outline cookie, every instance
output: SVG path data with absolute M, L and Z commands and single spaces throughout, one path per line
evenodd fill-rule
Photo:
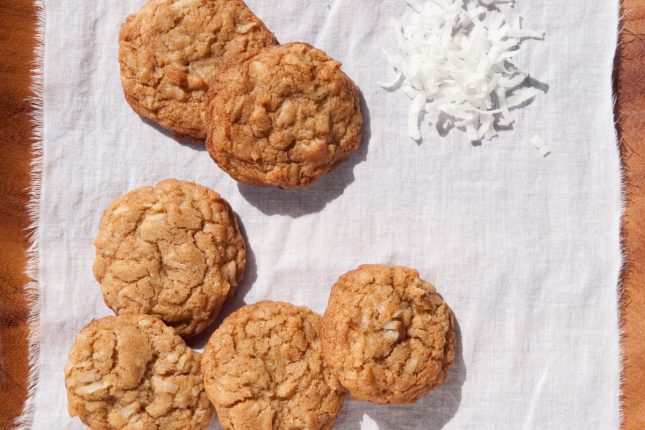
M 119 36 L 119 59 L 122 85 L 126 99 L 134 111 L 171 131 L 177 136 L 203 140 L 206 136 L 204 125 L 204 107 L 205 95 L 214 76 L 224 64 L 241 54 L 254 52 L 277 43 L 275 37 L 241 0 L 150 0 L 140 11 L 128 17 L 122 25 Z
M 290 188 L 306 186 L 330 170 L 359 147 L 361 140 L 362 119 L 358 89 L 351 79 L 340 70 L 341 63 L 333 60 L 322 51 L 304 43 L 291 43 L 262 50 L 256 54 L 247 55 L 237 63 L 225 69 L 215 77 L 208 94 L 206 107 L 207 141 L 206 146 L 211 156 L 218 165 L 236 180 L 255 185 L 274 185 L 284 188 Z
M 91 429 L 103 430 L 126 429 L 194 430 L 207 428 L 213 416 L 213 409 L 204 390 L 198 354 L 192 351 L 174 331 L 157 318 L 145 315 L 126 315 L 115 317 L 107 317 L 92 321 L 77 336 L 69 353 L 69 361 L 65 369 L 69 416 L 77 416 Z
M 243 307 L 228 317 L 214 333 L 205 348 L 201 361 L 207 395 L 215 405 L 220 422 L 225 430 L 331 429 L 342 406 L 340 387 L 324 365 L 320 349 L 319 334 L 321 318 L 309 309 L 285 303 L 264 301 L 253 305 Z
M 214 321 L 224 301 L 233 294 L 242 279 L 246 262 L 245 244 L 238 227 L 235 215 L 228 204 L 214 191 L 191 182 L 168 179 L 155 185 L 136 189 L 116 199 L 106 210 L 100 222 L 99 231 L 94 243 L 96 248 L 94 275 L 99 282 L 106 303 L 116 314 L 149 314 L 159 317 L 184 337 L 190 337 L 201 331 Z
M 456 336 L 454 319 L 451 311 L 432 285 L 420 279 L 417 271 L 405 267 L 374 265 L 362 265 L 357 269 L 342 276 L 333 287 L 323 319 L 321 342 L 325 361 L 342 385 L 357 399 L 380 403 L 412 403 L 442 383 L 455 356 Z

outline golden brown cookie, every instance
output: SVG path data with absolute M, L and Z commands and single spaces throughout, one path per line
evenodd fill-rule
M 348 389 L 354 398 L 379 403 L 412 403 L 442 383 L 455 356 L 456 338 L 454 318 L 451 311 L 432 285 L 420 279 L 417 271 L 405 267 L 376 265 L 362 265 L 357 269 L 342 276 L 333 287 L 327 308 L 324 314 L 321 336 L 322 349 L 326 363 L 344 387 Z
M 233 430 L 331 429 L 342 406 L 342 398 L 339 385 L 324 365 L 320 349 L 319 334 L 321 318 L 309 309 L 285 303 L 265 301 L 252 305 L 243 307 L 228 317 L 210 338 L 202 356 L 202 366 L 207 394 L 216 407 L 219 419 L 224 429 Z
M 245 244 L 238 227 L 235 215 L 226 201 L 212 190 L 191 182 L 167 179 L 152 187 L 142 187 L 117 198 L 107 209 L 102 217 L 95 242 L 96 252 L 94 275 L 100 283 L 105 303 L 118 314 L 148 314 L 157 316 L 176 329 L 180 335 L 187 337 L 197 334 L 214 321 L 224 301 L 233 294 L 242 279 L 246 262 Z
M 156 122 L 180 136 L 201 139 L 206 137 L 204 125 L 204 103 L 206 91 L 214 76 L 225 63 L 243 53 L 256 52 L 260 49 L 277 43 L 275 37 L 247 7 L 242 0 L 150 0 L 139 12 L 129 16 L 122 25 L 119 36 L 119 58 L 122 84 L 126 99 L 134 111 L 146 118 Z
M 285 188 L 306 186 L 349 156 L 360 145 L 362 121 L 358 89 L 351 79 L 340 70 L 341 64 L 327 56 L 324 52 L 305 43 L 291 43 L 264 49 L 256 54 L 245 56 L 243 60 L 226 68 L 215 77 L 207 97 L 206 118 L 208 136 L 206 146 L 211 156 L 219 166 L 237 180 L 256 185 L 274 185 Z
M 192 351 L 174 331 L 157 318 L 145 315 L 126 315 L 115 317 L 107 317 L 93 321 L 80 331 L 69 353 L 69 362 L 65 368 L 65 383 L 67 390 L 69 415 L 78 417 L 91 429 L 101 430 L 124 429 L 191 430 L 205 429 L 212 419 L 213 410 L 204 390 L 198 354 Z

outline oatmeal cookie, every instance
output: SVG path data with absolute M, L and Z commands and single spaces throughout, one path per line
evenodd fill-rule
M 351 79 L 340 70 L 341 64 L 327 56 L 324 52 L 305 43 L 291 43 L 262 50 L 256 54 L 248 54 L 236 64 L 224 69 L 215 77 L 207 96 L 206 119 L 208 137 L 206 147 L 216 163 L 236 180 L 256 185 L 274 185 L 284 188 L 305 187 L 347 157 L 360 146 L 362 122 L 358 89 Z
M 342 276 L 333 287 L 323 319 L 321 342 L 325 361 L 344 387 L 348 389 L 354 398 L 379 403 L 412 403 L 442 383 L 455 356 L 456 336 L 454 319 L 451 311 L 432 285 L 420 279 L 417 271 L 405 267 L 374 265 L 362 265 L 357 269 Z
M 236 218 L 229 205 L 216 192 L 191 182 L 167 179 L 154 186 L 136 189 L 116 199 L 106 210 L 101 220 L 98 234 L 95 240 L 96 254 L 93 273 L 100 284 L 105 303 L 118 314 L 149 314 L 159 317 L 184 337 L 195 335 L 208 326 L 216 317 L 224 301 L 233 294 L 242 279 L 246 262 L 245 244 L 238 227 Z
M 331 429 L 342 406 L 340 387 L 324 365 L 320 349 L 319 334 L 321 318 L 309 309 L 285 303 L 264 301 L 253 305 L 243 307 L 227 318 L 211 337 L 202 355 L 202 366 L 207 394 L 215 405 L 219 419 L 224 429 L 231 430 Z
M 65 369 L 65 383 L 67 390 L 69 415 L 78 417 L 91 429 L 101 430 L 124 429 L 194 430 L 207 428 L 213 416 L 213 409 L 205 393 L 199 363 L 199 354 L 192 351 L 174 331 L 157 318 L 145 315 L 125 315 L 94 320 L 79 332 L 69 353 L 69 361 Z
M 150 0 L 140 11 L 128 17 L 122 25 L 119 36 L 119 58 L 122 85 L 126 99 L 134 111 L 168 129 L 178 136 L 203 140 L 206 136 L 204 125 L 204 101 L 208 87 L 214 76 L 223 65 L 240 54 L 256 52 L 262 48 L 277 44 L 276 39 L 260 20 L 249 10 L 242 0 Z

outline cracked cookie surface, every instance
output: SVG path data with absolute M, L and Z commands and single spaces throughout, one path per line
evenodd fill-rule
M 94 320 L 77 335 L 69 353 L 69 361 L 65 369 L 65 383 L 67 390 L 69 415 L 78 417 L 90 428 L 96 430 L 107 430 L 120 429 L 195 430 L 207 428 L 213 416 L 213 410 L 204 390 L 198 354 L 192 351 L 174 331 L 157 318 L 145 315 L 125 315 Z
M 242 279 L 246 263 L 245 244 L 238 228 L 236 217 L 229 205 L 216 192 L 192 182 L 168 179 L 152 187 L 142 187 L 117 198 L 106 210 L 101 220 L 98 234 L 95 240 L 96 254 L 93 273 L 100 284 L 105 303 L 117 314 L 149 314 L 159 317 L 184 337 L 196 335 L 214 321 L 224 301 L 233 294 Z
M 319 337 L 321 318 L 311 310 L 285 303 L 264 301 L 256 304 L 243 307 L 228 317 L 214 333 L 205 348 L 202 358 L 202 366 L 207 394 L 215 405 L 219 419 L 224 429 L 233 430 L 331 429 L 342 406 L 341 388 L 325 366 L 321 355 Z
M 432 285 L 420 279 L 417 271 L 401 266 L 363 265 L 357 269 L 342 276 L 333 287 L 323 319 L 321 342 L 325 361 L 344 387 L 348 389 L 354 398 L 379 403 L 409 403 L 415 401 L 442 383 L 455 356 L 456 338 L 454 317 L 451 311 Z
M 215 77 L 207 96 L 206 119 L 208 136 L 206 146 L 211 156 L 219 166 L 237 180 L 256 185 L 274 185 L 284 188 L 290 188 L 306 186 L 327 172 L 357 149 L 361 142 L 362 120 L 358 89 L 351 79 L 340 70 L 341 64 L 327 56 L 323 51 L 303 43 L 291 43 L 265 49 L 254 55 L 246 55 L 236 63 L 224 69 Z
M 277 43 L 274 36 L 241 0 L 150 0 L 140 11 L 127 17 L 121 28 L 119 36 L 119 59 L 122 85 L 126 99 L 135 112 L 159 124 L 180 136 L 201 139 L 206 137 L 204 125 L 204 102 L 208 87 L 214 76 L 223 65 L 240 54 L 254 52 Z

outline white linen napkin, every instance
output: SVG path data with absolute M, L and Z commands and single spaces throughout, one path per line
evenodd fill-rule
M 388 19 L 400 16 L 407 7 L 402 0 L 246 1 L 282 42 L 306 40 L 344 63 L 343 68 L 362 90 L 366 123 L 364 143 L 356 154 L 307 190 L 292 191 L 239 185 L 216 167 L 203 149 L 181 144 L 133 114 L 122 96 L 117 57 L 117 34 L 124 17 L 140 8 L 144 1 L 44 0 L 45 30 L 41 193 L 39 203 L 37 245 L 40 318 L 39 354 L 35 363 L 37 380 L 22 427 L 39 430 L 84 428 L 78 418 L 68 418 L 63 369 L 75 334 L 93 318 L 111 314 L 92 275 L 93 241 L 102 211 L 112 199 L 132 189 L 170 177 L 195 181 L 221 192 L 237 213 L 248 239 L 249 261 L 245 282 L 225 311 L 264 299 L 288 301 L 323 313 L 331 286 L 340 275 L 362 263 L 388 263 L 412 266 L 437 287 L 454 311 L 461 331 L 458 356 L 445 385 L 413 405 L 384 407 L 348 400 L 335 428 L 360 429 L 361 421 L 383 429 L 618 429 L 620 360 L 617 289 L 620 267 L 619 224 L 622 211 L 619 154 L 614 130 L 611 75 L 617 35 L 618 1 L 518 0 L 515 8 L 499 6 L 508 17 L 523 16 L 526 27 L 546 31 L 545 41 L 525 43 L 515 63 L 549 88 L 532 103 L 516 113 L 516 125 L 491 142 L 475 147 L 456 129 L 443 138 L 426 126 L 421 145 L 408 139 L 406 129 L 409 100 L 402 94 L 383 91 L 376 83 L 393 75 L 381 52 L 395 47 Z M 552 153 L 544 159 L 530 143 L 534 135 L 546 141 Z

